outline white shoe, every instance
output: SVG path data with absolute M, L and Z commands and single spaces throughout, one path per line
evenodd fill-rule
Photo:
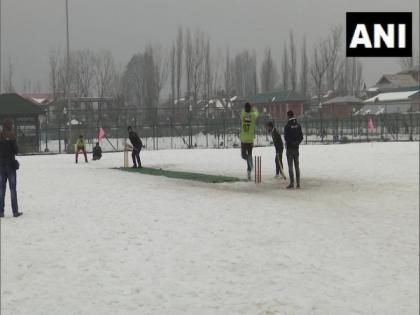
M 276 179 L 279 179 L 280 176 L 277 174 L 273 177 Z

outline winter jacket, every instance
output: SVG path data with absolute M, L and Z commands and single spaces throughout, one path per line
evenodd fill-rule
M 99 159 L 102 155 L 102 151 L 100 146 L 95 146 L 93 149 L 93 157 L 99 157 Z
M 143 145 L 141 140 L 135 131 L 130 131 L 129 134 L 129 139 L 133 147 L 138 148 L 136 149 L 141 149 Z
M 276 128 L 273 128 L 272 133 L 272 138 L 274 146 L 275 146 L 276 152 L 279 152 L 283 150 L 283 142 L 280 134 Z
M 297 120 L 293 117 L 291 118 L 290 118 L 287 124 L 284 129 L 284 136 L 286 144 L 286 148 L 289 149 L 297 149 L 299 148 L 299 144 L 301 143 L 303 139 L 303 135 L 301 127 L 297 122 Z
M 241 126 L 240 139 L 241 143 L 252 143 L 254 142 L 255 134 L 256 121 L 259 115 L 258 111 L 255 108 L 248 113 L 243 110 L 242 111 L 240 116 L 241 118 Z
M 83 139 L 81 139 L 79 138 L 76 143 L 76 149 L 79 150 L 84 150 L 86 147 L 86 141 Z
M 18 151 L 17 143 L 16 141 L 16 137 L 14 133 L 1 133 L 0 138 L 0 167 L 14 166 L 15 156 L 17 155 Z

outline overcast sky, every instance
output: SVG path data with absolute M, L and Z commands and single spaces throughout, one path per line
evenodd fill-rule
M 94 50 L 103 48 L 111 50 L 118 65 L 124 66 L 133 54 L 140 51 L 149 43 L 159 43 L 163 46 L 168 46 L 175 37 L 178 26 L 200 27 L 210 35 L 213 46 L 223 49 L 228 45 L 233 52 L 246 48 L 255 49 L 260 59 L 266 46 L 272 47 L 274 54 L 280 59 L 284 41 L 288 38 L 289 29 L 293 29 L 297 41 L 300 47 L 301 37 L 306 34 L 309 46 L 320 37 L 324 36 L 333 25 L 341 25 L 345 31 L 345 11 L 413 11 L 414 45 L 418 48 L 419 28 L 419 0 L 246 0 L 69 0 L 70 22 L 70 49 L 88 48 Z M 22 89 L 24 80 L 31 80 L 33 88 L 37 82 L 42 82 L 43 91 L 48 91 L 48 60 L 51 49 L 59 47 L 64 50 L 65 46 L 65 0 L 0 0 L 2 4 L 2 71 L 5 76 L 10 61 L 14 66 L 14 79 L 17 89 Z M 381 74 L 397 72 L 399 68 L 396 60 L 388 58 L 364 58 L 364 77 L 368 85 L 373 85 Z

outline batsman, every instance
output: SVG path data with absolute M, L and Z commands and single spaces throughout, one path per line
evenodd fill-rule
M 252 153 L 255 134 L 256 121 L 259 114 L 256 108 L 251 108 L 250 103 L 246 103 L 242 111 L 240 116 L 241 120 L 241 130 L 240 134 L 241 148 L 241 155 L 243 159 L 247 162 L 247 174 L 248 180 L 251 180 L 251 172 L 253 168 L 253 164 Z
M 129 139 L 132 145 L 132 152 L 133 168 L 142 168 L 140 157 L 140 152 L 143 146 L 143 144 L 137 133 L 133 130 L 131 126 L 130 125 L 127 129 L 129 134 Z

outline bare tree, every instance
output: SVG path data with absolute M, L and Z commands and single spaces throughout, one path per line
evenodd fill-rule
M 363 67 L 361 62 L 355 58 L 343 58 L 341 70 L 337 78 L 337 87 L 336 91 L 337 91 L 339 95 L 353 95 L 357 96 L 360 95 L 363 83 Z
M 194 106 L 197 106 L 198 100 L 198 96 L 199 96 L 203 81 L 204 68 L 205 52 L 205 34 L 201 30 L 197 29 L 194 36 L 194 42 L 192 58 L 192 65 L 193 69 L 192 76 L 193 94 Z
M 163 88 L 168 79 L 169 61 L 167 56 L 167 52 L 165 52 L 160 46 L 156 46 L 152 48 L 152 52 L 154 57 L 155 75 L 156 89 L 156 104 L 158 107 L 160 100 L 160 95 Z
M 251 54 L 247 49 L 242 52 L 237 54 L 232 62 L 233 66 L 233 80 L 234 92 L 239 96 L 245 97 L 251 95 L 255 93 L 256 85 L 256 58 L 255 54 Z
M 115 95 L 115 87 L 116 73 L 114 59 L 111 52 L 107 50 L 104 50 L 95 55 L 94 60 L 95 60 L 94 69 L 96 93 L 98 97 L 109 97 Z
M 282 68 L 281 66 L 282 74 L 282 86 L 283 90 L 287 90 L 289 87 L 289 60 L 287 47 L 286 43 L 284 46 L 282 60 Z
M 169 56 L 170 62 L 170 78 L 171 92 L 171 96 L 170 98 L 171 102 L 171 106 L 173 106 L 175 102 L 176 92 L 176 48 L 175 44 L 174 44 L 171 49 L 170 54 L 170 58 Z
M 289 47 L 290 51 L 290 67 L 289 65 L 290 73 L 290 86 L 293 91 L 295 91 L 297 87 L 297 70 L 296 66 L 297 60 L 296 48 L 294 40 L 294 36 L 292 31 L 291 30 L 289 35 L 290 41 Z
M 127 101 L 129 106 L 143 107 L 143 99 L 144 77 L 144 56 L 141 52 L 132 57 L 127 65 L 123 75 L 123 90 Z
M 188 28 L 187 27 L 185 45 L 186 45 L 185 50 L 185 61 L 186 83 L 186 89 L 187 99 L 189 100 L 191 96 L 192 82 L 194 68 L 193 59 L 193 47 L 190 29 Z
M 232 91 L 232 74 L 230 54 L 229 48 L 226 49 L 225 60 L 225 66 L 224 77 L 225 85 L 224 90 L 225 88 L 225 95 L 227 99 L 229 99 L 231 95 Z
M 349 58 L 344 57 L 342 69 L 341 73 L 339 75 L 337 85 L 337 93 L 340 95 L 347 95 L 348 93 L 348 88 L 350 79 L 349 78 L 349 72 L 350 74 L 349 67 Z
M 224 83 L 222 83 L 221 76 L 224 75 L 220 73 L 220 69 L 222 65 L 223 61 L 222 62 L 223 58 L 221 53 L 219 49 L 213 56 L 211 59 L 211 64 L 210 68 L 211 74 L 211 83 L 210 93 L 209 97 L 210 97 L 217 94 L 217 91 L 219 91 L 224 88 L 223 87 Z
M 93 83 L 95 63 L 95 56 L 92 51 L 87 49 L 73 52 L 70 65 L 71 73 L 71 81 L 73 83 L 75 90 L 77 96 L 86 97 L 90 96 Z
M 253 87 L 252 94 L 257 94 L 258 92 L 258 86 L 257 69 L 257 61 L 256 52 L 254 51 L 252 55 L 252 62 L 253 60 L 252 67 L 252 75 Z M 278 73 L 277 72 L 277 77 L 278 77 Z M 277 78 L 275 81 L 278 79 L 278 78 Z
M 204 53 L 204 82 L 203 97 L 207 105 L 210 98 L 212 91 L 212 73 L 212 63 L 211 58 L 210 41 L 208 37 L 207 40 L 205 44 Z
M 261 83 L 261 88 L 262 92 L 266 92 L 271 91 L 275 88 L 277 82 L 278 76 L 277 70 L 274 62 L 271 55 L 271 50 L 268 46 L 268 48 L 266 48 L 265 55 L 264 59 L 262 63 L 260 79 Z
M 182 64 L 183 66 L 183 47 L 184 43 L 183 36 L 183 32 L 182 27 L 179 27 L 177 36 L 176 45 L 176 79 L 177 99 L 180 99 L 181 92 L 181 88 L 183 69 Z
M 301 91 L 303 95 L 307 96 L 308 94 L 308 63 L 307 52 L 306 43 L 306 39 L 304 36 L 302 44 L 301 67 L 300 82 L 300 91 Z
M 49 82 L 50 84 L 51 93 L 53 94 L 54 98 L 56 98 L 59 91 L 59 86 L 60 66 L 59 62 L 60 60 L 60 53 L 59 49 L 55 49 L 50 52 L 49 60 L 50 68 Z
M 30 80 L 26 79 L 24 79 L 23 82 L 23 92 L 25 93 L 29 93 L 33 92 L 31 90 L 31 84 Z
M 326 75 L 326 89 L 331 91 L 335 91 L 337 79 L 344 65 L 343 62 L 338 59 L 341 46 L 340 43 L 341 43 L 342 31 L 341 27 L 333 28 L 330 39 L 330 50 L 335 48 L 335 52 L 331 56 L 331 61 L 328 68 Z M 335 44 L 337 47 L 333 47 Z
M 400 66 L 402 71 L 407 71 L 412 70 L 416 67 L 415 66 L 419 67 L 420 63 L 420 57 L 419 50 L 415 50 L 414 52 L 413 50 L 413 56 L 411 57 L 404 57 L 399 59 L 398 62 Z
M 8 93 L 13 93 L 15 92 L 14 81 L 14 77 L 13 79 L 14 73 L 14 67 L 11 60 L 9 60 L 8 69 L 7 79 L 6 81 L 5 92 Z
M 340 45 L 339 38 L 340 40 L 340 31 L 337 29 L 333 29 L 330 36 L 326 39 L 321 41 L 314 47 L 312 64 L 310 70 L 311 76 L 314 82 L 318 103 L 321 103 L 322 98 L 323 86 L 326 74 L 329 69 L 332 62 L 336 60 Z
M 362 88 L 363 80 L 363 68 L 362 64 L 359 60 L 357 61 L 356 70 L 357 71 L 355 83 L 354 95 L 359 96 Z

